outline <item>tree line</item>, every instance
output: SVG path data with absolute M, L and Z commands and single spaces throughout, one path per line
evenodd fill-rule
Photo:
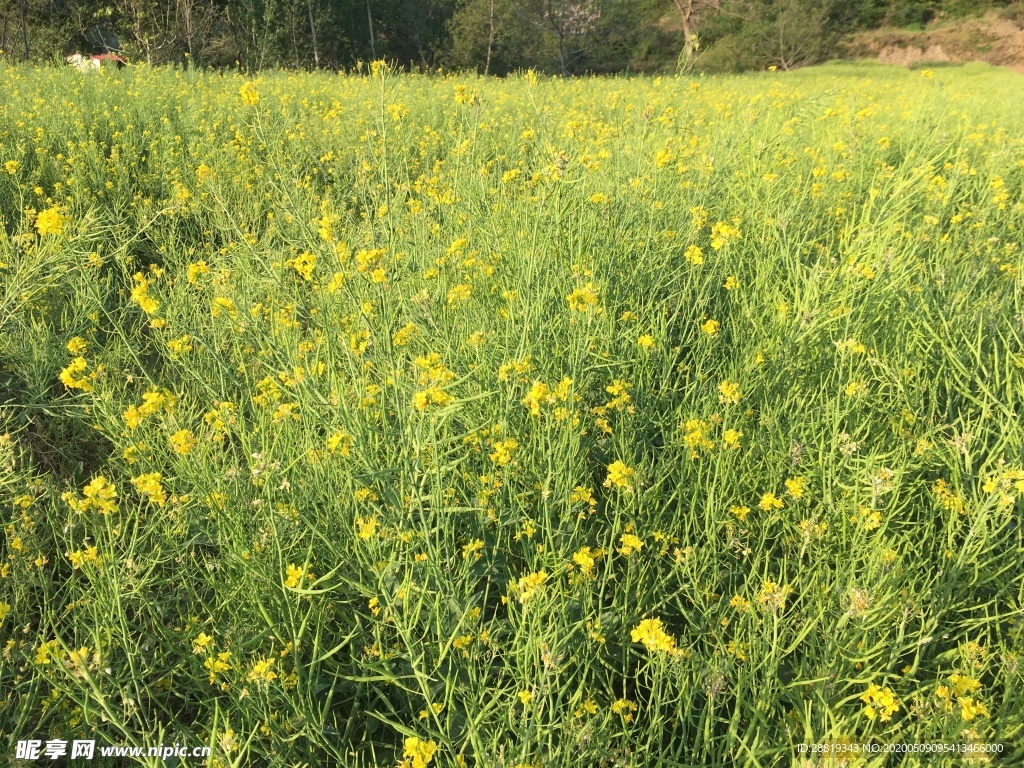
M 844 34 L 883 25 L 917 27 L 943 15 L 960 15 L 1018 3 L 1022 0 L 0 0 L 0 56 L 12 59 L 55 60 L 72 53 L 120 52 L 132 60 L 156 63 L 188 63 L 203 67 L 237 67 L 250 71 L 270 67 L 350 69 L 379 58 L 422 71 L 457 69 L 499 75 L 523 68 L 562 74 L 671 70 L 685 67 L 724 71 L 775 66 L 786 69 L 835 57 Z

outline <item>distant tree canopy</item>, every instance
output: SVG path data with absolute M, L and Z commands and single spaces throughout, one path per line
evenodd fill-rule
M 960 15 L 1023 2 L 1019 0 L 0 0 L 0 55 L 8 58 L 53 59 L 74 52 L 120 51 L 135 60 L 257 70 L 264 67 L 351 68 L 378 58 L 421 70 L 462 69 L 500 75 L 523 67 L 564 74 L 628 71 L 671 71 L 679 67 L 737 70 L 775 65 L 786 69 L 834 57 L 842 34 L 885 24 L 907 27 L 925 24 L 939 14 Z

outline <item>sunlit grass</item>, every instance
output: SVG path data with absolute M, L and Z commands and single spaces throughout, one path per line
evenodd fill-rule
M 0 740 L 92 736 L 110 744 L 210 743 L 215 765 L 604 766 L 822 764 L 800 742 L 1003 743 L 1002 761 L 1022 759 L 1022 412 L 1024 381 L 1021 257 L 1024 175 L 1020 77 L 988 69 L 917 71 L 847 66 L 729 78 L 494 80 L 396 75 L 377 65 L 371 77 L 268 73 L 258 79 L 137 67 L 96 75 L 0 66 L 0 498 L 5 516 L 0 565 Z M 948 754 L 927 764 L 964 764 Z

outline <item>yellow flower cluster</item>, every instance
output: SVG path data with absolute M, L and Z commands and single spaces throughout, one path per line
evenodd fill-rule
M 315 254 L 305 251 L 291 259 L 287 260 L 285 264 L 290 267 L 304 280 L 308 282 L 312 280 L 313 274 L 317 260 Z
M 868 690 L 860 698 L 866 705 L 863 711 L 865 716 L 871 721 L 877 716 L 881 722 L 888 722 L 894 713 L 899 710 L 900 704 L 893 691 L 887 687 L 881 687 L 874 683 L 870 683 Z
M 82 549 L 68 552 L 67 551 L 66 556 L 72 564 L 73 569 L 78 570 L 82 569 L 86 564 L 95 565 L 100 565 L 102 562 L 102 558 L 98 553 L 98 548 L 95 546 L 87 546 Z
M 151 390 L 143 394 L 142 403 L 138 406 L 132 405 L 123 413 L 122 417 L 129 429 L 136 429 L 148 417 L 162 410 L 169 412 L 173 409 L 176 403 L 176 396 L 165 390 Z
M 576 288 L 566 296 L 570 310 L 583 313 L 600 314 L 601 310 L 599 305 L 600 293 L 598 288 L 592 282 L 588 282 L 584 285 Z
M 960 708 L 960 715 L 963 720 L 969 721 L 977 717 L 990 717 L 990 713 L 985 704 L 978 700 L 975 695 L 983 686 L 978 679 L 958 672 L 949 676 L 949 685 L 937 685 L 935 692 L 936 696 L 942 701 L 945 711 L 954 712 L 954 700 Z
M 60 372 L 59 377 L 60 381 L 69 389 L 80 389 L 86 392 L 93 390 L 93 385 L 89 378 L 82 375 L 88 370 L 88 362 L 80 356 L 75 358 Z
M 740 389 L 738 383 L 732 382 L 726 380 L 719 383 L 719 396 L 720 402 L 727 404 L 738 404 L 741 397 Z
M 521 603 L 525 604 L 543 593 L 544 585 L 548 578 L 547 572 L 543 570 L 522 576 L 513 586 L 513 590 Z
M 642 620 L 631 632 L 631 638 L 634 643 L 642 643 L 648 650 L 670 654 L 677 654 L 675 639 L 665 631 L 663 623 L 659 617 Z
M 165 506 L 167 499 L 166 493 L 161 481 L 163 476 L 158 472 L 153 472 L 140 475 L 131 479 L 132 485 L 152 503 L 160 507 Z
M 632 486 L 630 482 L 634 475 L 634 469 L 629 467 L 620 460 L 616 460 L 607 466 L 607 475 L 603 485 L 607 488 L 615 487 L 625 490 L 631 490 Z
M 994 494 L 997 498 L 997 503 L 1000 508 L 1007 509 L 1015 504 L 1019 496 L 1024 495 L 1024 469 L 1017 467 L 1000 467 L 999 471 L 985 477 L 981 489 L 988 494 Z
M 159 309 L 159 304 L 149 293 L 150 282 L 140 271 L 133 276 L 134 285 L 131 291 L 131 300 L 135 302 L 148 315 L 152 315 Z
M 36 219 L 35 226 L 40 236 L 55 235 L 59 235 L 63 233 L 67 218 L 58 206 L 53 206 L 40 212 Z M 11 172 L 9 166 L 7 171 Z
M 553 389 L 540 380 L 535 381 L 521 402 L 529 409 L 531 416 L 537 417 L 541 416 L 541 406 L 546 405 L 552 405 L 559 402 L 565 402 L 569 399 L 572 379 L 565 377 Z
M 103 476 L 95 476 L 83 489 L 81 498 L 71 492 L 65 492 L 61 498 L 69 505 L 72 510 L 78 513 L 83 513 L 93 509 L 101 514 L 110 514 L 117 511 L 117 501 L 118 495 L 115 486 Z
M 183 429 L 177 431 L 169 437 L 169 442 L 172 449 L 175 453 L 182 455 L 189 454 L 197 444 L 197 440 L 193 433 L 187 429 Z
M 286 567 L 286 577 L 284 582 L 284 586 L 289 589 L 297 589 L 301 587 L 304 580 L 314 580 L 313 574 L 307 568 L 296 566 L 293 562 Z
M 398 768 L 427 768 L 432 761 L 439 746 L 432 740 L 426 740 L 415 737 L 407 737 L 404 742 L 403 759 L 398 763 Z

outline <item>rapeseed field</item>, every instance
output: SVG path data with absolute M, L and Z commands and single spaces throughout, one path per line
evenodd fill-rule
M 378 62 L 348 75 L 269 72 L 257 77 L 137 66 L 85 75 L 67 69 L 0 66 L 0 748 L 10 760 L 16 740 L 96 738 L 100 744 L 208 744 L 208 766 L 355 766 L 549 768 L 565 766 L 1018 765 L 1024 762 L 1024 419 L 1024 78 L 988 67 L 914 70 L 848 65 L 727 77 L 549 79 L 528 72 L 504 80 L 400 74 Z M 955 745 L 953 754 L 854 751 L 864 745 Z

